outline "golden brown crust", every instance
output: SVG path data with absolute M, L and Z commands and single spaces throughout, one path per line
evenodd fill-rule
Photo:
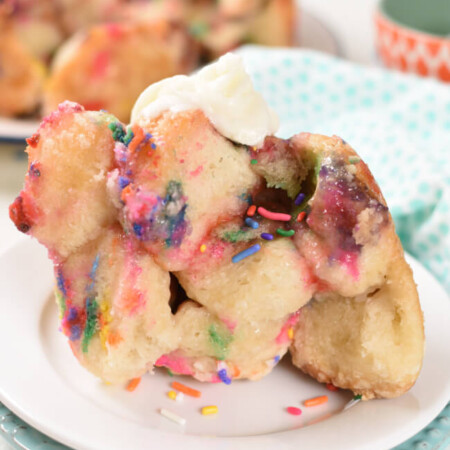
M 356 170 L 354 174 L 370 191 L 373 196 L 377 198 L 377 200 L 386 205 L 386 202 L 376 181 L 366 164 L 348 143 L 338 136 L 331 137 L 319 134 L 303 133 L 299 133 L 291 138 L 292 146 L 296 148 L 298 152 L 312 152 L 321 158 L 333 155 L 341 155 L 348 163 L 352 157 L 359 161 L 355 166 Z
M 143 89 L 149 85 L 163 78 L 191 71 L 197 63 L 197 53 L 193 44 L 184 30 L 165 21 L 157 21 L 152 23 L 101 25 L 94 27 L 67 56 L 54 70 L 47 86 L 44 105 L 44 112 L 49 113 L 61 102 L 67 99 L 81 104 L 90 110 L 106 109 L 123 121 L 128 121 L 132 106 Z
M 36 60 L 20 41 L 9 21 L 6 9 L 2 7 L 0 14 L 0 115 L 9 116 L 31 113 L 37 108 L 43 83 L 44 76 L 44 72 L 43 68 L 37 59 Z
M 269 46 L 292 46 L 295 42 L 296 16 L 296 3 L 292 0 L 281 0 L 237 1 L 221 1 L 216 12 L 198 10 L 191 15 L 192 25 L 200 22 L 207 24 L 207 31 L 198 36 L 206 51 L 207 55 L 210 59 L 215 59 L 225 52 L 230 51 L 244 43 L 250 43 Z
M 128 121 L 131 108 L 139 93 L 150 84 L 172 75 L 191 72 L 203 61 L 212 60 L 244 43 L 278 46 L 294 45 L 296 6 L 295 0 L 223 0 L 219 2 L 174 0 L 157 2 L 128 2 L 124 0 L 70 0 L 42 1 L 20 0 L 0 5 L 0 15 L 7 15 L 15 36 L 3 34 L 5 27 L 1 25 L 0 62 L 3 75 L 0 86 L 3 101 L 0 107 L 0 115 L 13 116 L 34 112 L 44 102 L 43 115 L 50 113 L 61 102 L 67 100 L 79 102 L 91 110 L 106 109 L 123 121 Z M 88 37 L 63 66 L 55 69 L 55 55 L 82 30 L 88 30 Z M 107 67 L 108 77 L 98 77 L 102 65 Z M 44 68 L 50 72 L 49 80 L 44 80 Z
M 420 371 L 423 355 L 424 342 L 423 319 L 417 292 L 411 270 L 406 261 L 390 215 L 387 211 L 389 221 L 374 234 L 369 222 L 376 220 L 377 209 L 370 214 L 367 208 L 358 215 L 358 222 L 353 231 L 353 236 L 362 246 L 358 266 L 360 273 L 353 286 L 344 289 L 345 279 L 341 278 L 331 280 L 332 271 L 323 271 L 318 274 L 325 285 L 333 285 L 332 289 L 326 289 L 316 293 L 312 301 L 301 310 L 300 318 L 295 330 L 295 336 L 291 351 L 294 365 L 323 383 L 331 383 L 341 388 L 352 390 L 366 399 L 381 397 L 388 398 L 399 396 L 412 387 Z M 357 157 L 356 153 L 338 137 L 329 138 L 305 133 L 294 137 L 291 141 L 299 152 L 310 151 L 323 158 L 332 157 L 337 154 L 347 159 Z M 355 168 L 351 170 L 351 165 L 345 166 L 349 173 L 365 185 L 373 197 L 382 204 L 386 204 L 379 188 L 367 167 L 362 161 L 358 161 Z M 364 278 L 365 272 L 371 275 Z
M 411 331 L 411 337 L 415 342 L 407 342 L 408 338 L 407 333 L 400 345 L 406 352 L 411 347 L 413 357 L 408 365 L 396 365 L 396 361 L 390 361 L 395 367 L 395 378 L 376 371 L 376 367 L 371 367 L 372 371 L 370 374 L 359 371 L 357 363 L 364 358 L 359 353 L 352 366 L 342 361 L 337 361 L 331 354 L 332 348 L 329 349 L 330 353 L 318 354 L 313 346 L 314 342 L 325 337 L 326 328 L 321 329 L 321 333 L 314 333 L 309 326 L 312 322 L 308 308 L 303 309 L 299 322 L 295 330 L 295 339 L 291 349 L 293 363 L 303 371 L 322 383 L 330 383 L 342 389 L 350 389 L 356 394 L 360 394 L 364 400 L 375 398 L 392 398 L 397 397 L 408 391 L 414 384 L 422 367 L 424 333 L 423 326 L 423 318 L 415 285 L 412 278 L 412 272 L 402 256 L 401 249 L 399 251 L 388 272 L 386 283 L 381 289 L 389 289 L 391 301 L 399 310 L 403 310 L 400 320 L 404 318 L 413 323 L 414 327 Z M 386 348 L 386 353 L 381 357 L 387 360 L 395 357 Z M 305 345 L 305 337 L 306 333 L 315 337 Z M 342 323 L 342 327 L 355 325 L 354 324 Z M 354 348 L 354 355 L 357 355 L 358 348 Z M 336 297 L 333 301 L 340 301 Z
M 297 6 L 295 1 L 289 0 L 275 0 L 268 3 L 258 16 L 256 16 L 248 32 L 249 38 L 252 42 L 262 45 L 275 46 L 291 46 L 295 44 L 295 32 L 297 23 L 296 14 L 296 10 Z

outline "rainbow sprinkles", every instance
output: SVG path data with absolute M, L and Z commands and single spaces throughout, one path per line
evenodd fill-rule
M 80 105 L 66 102 L 45 119 L 28 143 L 29 165 L 24 188 L 10 208 L 10 216 L 20 231 L 33 236 L 46 246 L 55 268 L 55 290 L 61 317 L 61 330 L 67 337 L 74 355 L 89 370 L 108 383 L 128 383 L 129 390 L 136 388 L 141 376 L 156 366 L 206 382 L 229 385 L 236 379 L 258 380 L 270 372 L 289 349 L 298 368 L 323 381 L 350 389 L 364 398 L 397 396 L 412 386 L 419 372 L 423 353 L 423 323 L 414 282 L 404 257 L 385 201 L 368 167 L 341 138 L 302 133 L 285 140 L 274 136 L 279 120 L 253 86 L 240 57 L 229 55 L 189 77 L 175 77 L 152 85 L 142 93 L 133 110 L 131 125 L 126 125 L 104 111 L 87 111 Z M 173 390 L 188 395 L 201 396 L 200 392 L 174 381 Z M 395 343 L 389 353 L 377 351 L 381 342 Z M 336 325 L 337 308 L 342 308 L 342 319 Z M 351 340 L 337 338 L 341 335 L 357 337 Z M 390 377 L 379 368 L 388 366 Z M 340 343 L 325 346 L 321 342 Z

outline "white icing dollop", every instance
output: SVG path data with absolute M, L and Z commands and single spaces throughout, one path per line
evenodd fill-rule
M 140 95 L 133 108 L 131 121 L 136 122 L 141 118 L 153 118 L 168 110 L 175 113 L 186 110 L 195 109 L 201 109 L 219 132 L 226 137 L 235 142 L 252 146 L 258 146 L 262 144 L 266 136 L 274 134 L 278 130 L 279 122 L 275 113 L 266 103 L 261 94 L 255 91 L 250 77 L 244 69 L 242 58 L 236 55 L 228 53 L 215 62 L 203 68 L 190 76 L 180 75 L 165 79 L 150 86 Z

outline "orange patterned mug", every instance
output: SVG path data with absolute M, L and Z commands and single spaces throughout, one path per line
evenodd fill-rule
M 378 52 L 384 64 L 388 67 L 415 73 L 424 76 L 433 76 L 445 82 L 450 82 L 450 0 L 381 0 L 375 17 L 376 29 L 376 41 Z

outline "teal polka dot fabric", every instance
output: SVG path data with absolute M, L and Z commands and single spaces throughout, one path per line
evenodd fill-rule
M 302 131 L 340 136 L 352 145 L 370 167 L 386 198 L 404 248 L 429 268 L 450 292 L 450 86 L 436 81 L 375 68 L 366 68 L 312 51 L 291 49 L 270 49 L 248 45 L 239 51 L 258 89 L 279 116 L 281 125 L 279 135 L 283 138 Z
M 384 194 L 396 225 L 396 229 L 405 249 L 423 263 L 450 292 L 450 86 L 431 80 L 375 68 L 367 68 L 312 51 L 293 49 L 270 49 L 248 45 L 239 51 L 258 89 L 279 116 L 281 125 L 279 135 L 284 138 L 303 131 L 339 136 L 349 142 L 370 167 Z M 450 402 L 437 418 L 424 429 L 394 450 L 427 449 L 450 449 Z

